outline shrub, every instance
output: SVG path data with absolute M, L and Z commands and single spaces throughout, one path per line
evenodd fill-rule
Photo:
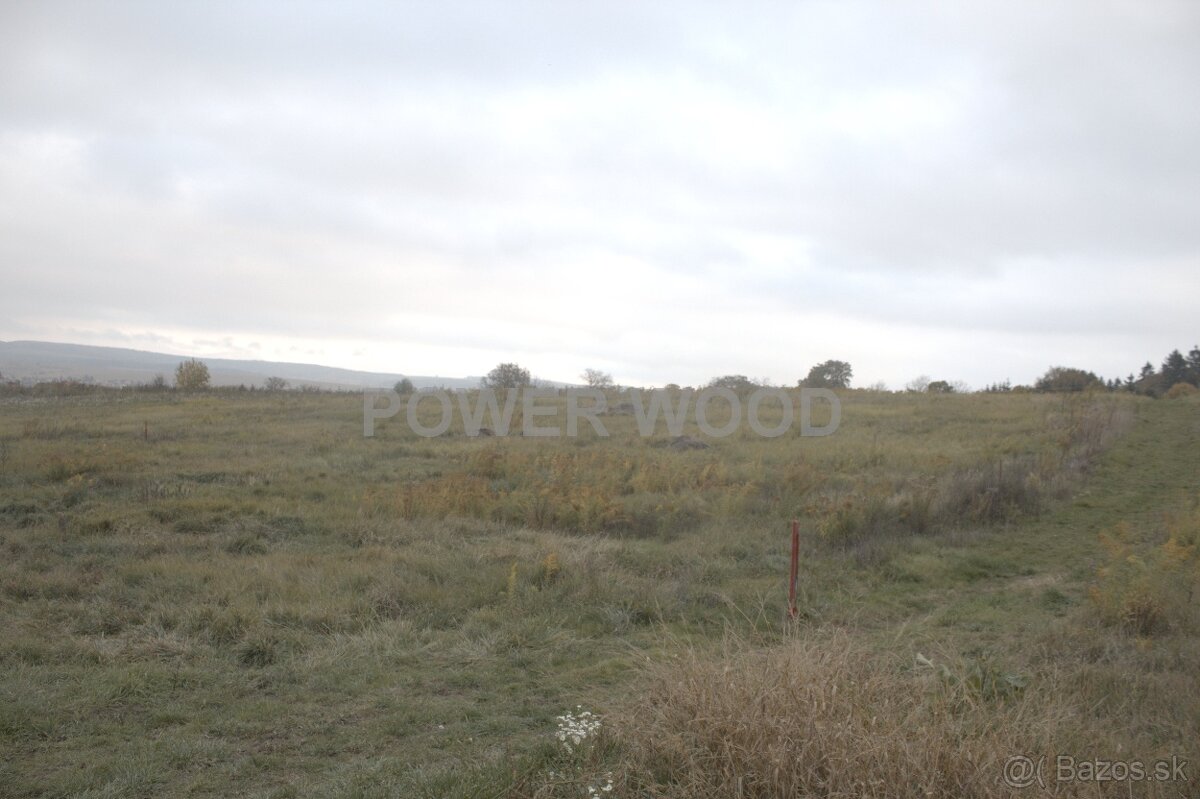
M 846 547 L 859 543 L 864 539 L 884 536 L 896 529 L 899 516 L 898 512 L 885 497 L 873 493 L 858 496 L 853 499 L 848 498 L 835 504 L 822 515 L 818 524 L 818 532 L 823 540 L 835 546 Z
M 853 374 L 852 367 L 848 362 L 836 360 L 829 360 L 813 366 L 806 377 L 799 382 L 799 387 L 848 388 Z
M 590 368 L 586 368 L 581 376 L 585 382 L 589 387 L 602 389 L 610 389 L 615 385 L 611 374 L 598 369 Z
M 175 376 L 176 387 L 185 391 L 195 391 L 207 389 L 210 384 L 210 376 L 208 368 L 203 362 L 196 359 L 190 359 L 179 364 L 176 369 Z
M 1105 622 L 1120 626 L 1128 632 L 1143 637 L 1160 633 L 1191 618 L 1192 602 L 1200 585 L 1200 559 L 1197 554 L 1200 537 L 1200 512 L 1193 510 L 1190 514 L 1169 518 L 1167 524 L 1167 540 L 1159 546 L 1150 548 L 1138 546 L 1127 523 L 1119 523 L 1112 532 L 1101 534 L 1100 539 L 1107 556 L 1105 563 L 1097 571 L 1097 582 L 1089 588 L 1089 597 Z
M 1035 382 L 1035 390 L 1043 392 L 1078 392 L 1093 388 L 1101 388 L 1104 384 L 1094 373 L 1080 369 L 1064 367 L 1052 367 L 1041 377 Z
M 1168 399 L 1176 399 L 1197 394 L 1200 390 L 1188 383 L 1180 382 L 1174 385 L 1166 392 L 1165 397 Z
M 718 658 L 692 652 L 652 670 L 650 684 L 640 700 L 608 714 L 615 762 L 607 766 L 620 776 L 619 795 L 698 799 L 711 797 L 876 796 L 954 798 L 1011 796 L 997 777 L 1012 752 L 1042 753 L 1064 717 L 1058 700 L 1048 694 L 1028 697 L 1022 679 L 986 663 L 949 668 L 921 657 L 915 669 L 902 670 L 897 662 L 855 644 L 843 634 L 747 652 L 740 643 Z
M 756 385 L 751 379 L 744 375 L 735 374 L 731 374 L 712 378 L 706 386 L 712 388 L 726 388 L 736 392 L 749 391 L 754 389 Z
M 904 390 L 913 393 L 925 393 L 928 389 L 931 383 L 931 378 L 926 375 L 920 375 L 907 383 Z
M 532 379 L 529 370 L 525 369 L 514 363 L 502 363 L 495 367 L 483 378 L 482 383 L 484 387 L 496 389 L 517 389 L 532 386 Z
M 1021 515 L 1037 513 L 1042 503 L 1043 493 L 1036 465 L 1031 459 L 1000 460 L 986 466 L 960 469 L 947 475 L 939 487 L 938 513 L 949 521 L 985 523 L 1010 521 Z

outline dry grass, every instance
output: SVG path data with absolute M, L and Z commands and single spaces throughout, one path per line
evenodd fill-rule
M 521 795 L 537 797 L 566 796 L 601 774 L 617 774 L 614 796 L 666 799 L 788 799 L 801 796 L 828 799 L 986 799 L 1027 795 L 1083 796 L 1190 796 L 1200 787 L 1200 781 L 1166 784 L 1055 782 L 1055 757 L 1063 753 L 1121 752 L 1120 742 L 1078 705 L 1085 698 L 1052 672 L 1030 682 L 985 660 L 968 660 L 952 655 L 910 661 L 865 645 L 862 638 L 836 632 L 809 634 L 778 646 L 759 648 L 734 640 L 718 655 L 687 649 L 667 662 L 651 667 L 639 698 L 607 716 L 607 737 L 578 771 L 582 778 L 566 783 L 543 779 Z M 1042 762 L 1046 792 L 1017 790 L 1003 781 L 1006 761 L 1016 754 Z
M 551 444 L 508 439 L 472 443 L 447 468 L 384 490 L 364 493 L 362 509 L 367 516 L 427 519 L 464 516 L 533 528 L 641 536 L 672 536 L 721 519 L 804 517 L 829 545 L 844 548 L 872 548 L 883 537 L 1013 521 L 1038 512 L 1052 499 L 1063 496 L 1133 418 L 1127 398 L 1103 396 L 1039 397 L 1002 405 L 986 397 L 948 398 L 941 403 L 918 397 L 897 408 L 895 398 L 845 394 L 846 411 L 867 423 L 838 433 L 832 441 L 794 438 L 768 440 L 742 436 L 716 441 L 702 451 L 681 452 L 666 446 L 667 440 L 637 441 L 613 422 L 616 442 L 585 438 Z
M 361 399 L 353 396 L 285 394 L 29 396 L 0 401 L 0 696 L 0 796 L 496 797 L 514 793 L 579 796 L 579 781 L 538 781 L 562 765 L 547 748 L 556 715 L 579 703 L 606 714 L 612 736 L 586 760 L 629 796 L 736 795 L 738 775 L 744 795 L 819 778 L 847 793 L 911 764 L 912 780 L 874 795 L 902 795 L 935 773 L 947 792 L 978 771 L 1053 726 L 1059 708 L 1113 707 L 1104 720 L 1139 755 L 1185 750 L 1180 740 L 1200 739 L 1200 707 L 1178 700 L 1195 685 L 1188 605 L 1171 605 L 1148 650 L 1120 624 L 1102 625 L 1084 592 L 1094 579 L 1095 533 L 1128 516 L 1139 530 L 1195 465 L 1191 400 L 1157 403 L 1138 397 L 904 396 L 848 392 L 839 433 L 826 439 L 732 437 L 684 452 L 639 439 L 629 415 L 606 416 L 614 435 L 607 440 L 472 439 L 456 430 L 430 441 L 387 425 L 374 440 L 361 437 Z M 784 613 L 787 520 L 802 518 L 804 623 L 847 630 L 844 639 L 815 632 L 812 647 L 789 641 Z M 1090 626 L 1070 626 L 1041 665 L 1009 658 L 1029 645 L 1029 626 L 1086 608 Z M 921 627 L 920 647 L 940 668 L 915 667 L 915 651 L 893 646 L 895 624 Z M 1139 536 L 1137 552 L 1162 549 L 1166 575 L 1190 540 Z M 1009 692 L 1004 675 L 975 656 L 982 653 L 1034 677 L 1027 696 Z M 1105 753 L 1095 720 L 1065 724 L 1083 752 Z M 1109 477 L 1086 482 L 1091 508 L 1074 512 L 1058 498 L 1111 466 Z M 797 701 L 784 717 L 771 717 L 772 692 L 790 692 Z M 766 649 L 719 648 L 730 629 Z M 1096 458 L 1114 432 L 1128 429 L 1112 458 Z M 666 663 L 641 687 L 636 666 Z M 1071 664 L 1066 683 L 1053 676 L 1060 663 Z
M 729 652 L 715 661 L 690 653 L 656 672 L 648 701 L 619 723 L 632 759 L 630 770 L 658 795 L 676 797 L 931 797 L 961 799 L 1007 795 L 997 779 L 1010 752 L 1040 752 L 1067 715 L 1060 704 L 1041 697 L 989 697 L 963 683 L 953 684 L 932 668 L 923 673 L 902 673 L 897 664 L 864 649 L 843 634 L 794 642 L 768 651 Z
M 1103 622 L 1119 625 L 1129 632 L 1143 637 L 1195 624 L 1196 599 L 1200 594 L 1200 509 L 1194 499 L 1191 507 L 1166 515 L 1153 543 L 1138 541 L 1129 524 L 1123 522 L 1099 537 L 1106 557 L 1097 571 L 1097 581 L 1089 588 L 1089 595 Z

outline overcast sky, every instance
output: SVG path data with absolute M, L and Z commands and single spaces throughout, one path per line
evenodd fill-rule
M 289 360 L 413 374 L 469 375 L 513 359 L 545 378 L 573 381 L 584 367 L 605 368 L 626 384 L 697 383 L 728 372 L 792 383 L 820 359 L 848 359 L 859 385 L 881 380 L 896 388 L 920 373 L 977 386 L 1006 378 L 1026 383 L 1056 363 L 1120 376 L 1200 337 L 1200 2 L 861 3 L 203 3 L 4 2 L 0 4 L 0 339 L 43 339 L 201 355 Z

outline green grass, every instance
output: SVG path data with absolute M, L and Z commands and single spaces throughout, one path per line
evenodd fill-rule
M 1179 735 L 1196 730 L 1196 705 L 1165 696 L 1188 680 L 1185 660 L 1196 652 L 1191 606 L 1173 607 L 1174 625 L 1148 644 L 1102 621 L 1087 600 L 1104 555 L 1096 535 L 1125 520 L 1146 549 L 1160 544 L 1162 513 L 1194 501 L 1200 472 L 1196 401 L 1015 395 L 935 397 L 847 393 L 841 430 L 824 439 L 732 437 L 683 453 L 635 437 L 632 416 L 606 415 L 610 439 L 469 439 L 456 430 L 431 441 L 405 432 L 400 419 L 383 422 L 375 439 L 363 439 L 360 397 L 304 394 L 121 395 L 3 401 L 0 412 L 0 629 L 0 796 L 496 796 L 518 791 L 552 764 L 554 716 L 579 703 L 617 715 L 644 690 L 646 665 L 669 661 L 683 646 L 716 647 L 731 631 L 766 649 L 795 635 L 783 616 L 788 518 L 803 521 L 802 631 L 840 627 L 870 647 L 971 658 L 983 653 L 1024 672 L 1065 668 L 1098 713 L 1117 702 L 1122 679 L 1165 716 L 1127 715 L 1127 741 L 1150 753 L 1181 746 Z

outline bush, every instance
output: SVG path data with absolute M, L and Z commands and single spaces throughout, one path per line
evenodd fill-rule
M 614 761 L 603 765 L 620 776 L 619 795 L 698 799 L 721 797 L 863 796 L 932 797 L 936 799 L 1012 796 L 996 778 L 1012 752 L 1043 753 L 1067 716 L 1050 690 L 1031 696 L 1022 679 L 986 663 L 944 665 L 919 656 L 915 668 L 904 669 L 896 659 L 883 657 L 839 634 L 760 651 L 746 651 L 739 642 L 720 658 L 691 653 L 652 670 L 652 681 L 641 700 L 608 714 Z
M 587 385 L 592 388 L 598 388 L 604 390 L 614 388 L 614 382 L 611 374 L 594 368 L 586 368 L 581 376 Z
M 1035 382 L 1035 390 L 1042 392 L 1078 392 L 1093 388 L 1101 388 L 1105 385 L 1094 373 L 1080 369 L 1064 367 L 1052 367 L 1040 378 Z
M 1166 392 L 1165 397 L 1168 399 L 1176 399 L 1197 394 L 1200 390 L 1188 383 L 1181 382 L 1175 384 Z
M 484 387 L 496 389 L 515 389 L 524 388 L 532 385 L 531 375 L 529 371 L 514 363 L 502 363 L 492 369 L 482 381 Z
M 847 362 L 836 360 L 826 360 L 828 361 L 813 366 L 806 377 L 797 383 L 800 387 L 819 388 L 848 388 L 853 374 L 851 365 Z
M 196 359 L 191 359 L 178 364 L 175 374 L 176 387 L 185 391 L 195 391 L 207 389 L 210 384 L 210 376 L 208 368 L 203 362 Z
M 712 378 L 707 385 L 708 388 L 726 388 L 736 392 L 749 391 L 756 388 L 756 384 L 751 379 L 744 375 L 731 374 Z
M 1126 522 L 1119 523 L 1113 531 L 1101 534 L 1100 541 L 1106 553 L 1106 563 L 1097 570 L 1097 582 L 1089 588 L 1089 597 L 1104 622 L 1122 627 L 1130 633 L 1144 638 L 1190 622 L 1193 615 L 1192 604 L 1200 585 L 1200 559 L 1197 554 L 1200 543 L 1200 511 L 1193 511 L 1167 518 L 1167 541 L 1155 547 L 1139 546 Z
M 938 514 L 952 524 L 966 522 L 983 524 L 1010 521 L 1024 515 L 1037 513 L 1043 503 L 1044 487 L 1035 462 L 1028 457 L 1009 460 L 1000 460 L 984 466 L 963 468 L 950 473 L 940 482 L 937 509 Z

